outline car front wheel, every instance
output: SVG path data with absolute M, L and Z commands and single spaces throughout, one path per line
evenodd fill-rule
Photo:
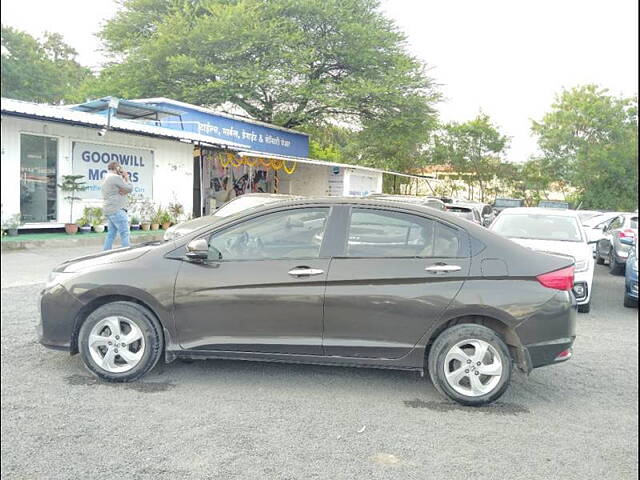
M 609 269 L 611 274 L 618 275 L 622 273 L 623 273 L 625 265 L 620 263 L 616 261 L 616 258 L 612 251 L 611 253 L 610 251 L 609 258 Z
M 435 387 L 439 392 L 464 405 L 478 406 L 490 403 L 498 399 L 507 389 L 511 377 L 512 363 L 508 348 L 502 339 L 492 330 L 484 326 L 473 324 L 455 325 L 444 331 L 435 341 L 430 350 L 428 360 L 428 368 L 431 379 Z
M 162 330 L 151 312 L 142 306 L 132 302 L 119 301 L 102 305 L 90 314 L 81 326 L 78 338 L 78 344 L 81 357 L 88 370 L 98 377 L 111 382 L 130 382 L 138 379 L 154 367 L 162 354 Z

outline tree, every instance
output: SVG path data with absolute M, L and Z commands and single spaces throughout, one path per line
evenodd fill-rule
M 474 119 L 465 123 L 452 122 L 443 126 L 440 132 L 434 136 L 432 144 L 432 153 L 431 162 L 440 165 L 450 165 L 454 171 L 464 176 L 465 180 L 470 187 L 477 183 L 479 188 L 481 201 L 485 201 L 488 193 L 488 184 L 498 176 L 504 167 L 502 157 L 508 146 L 509 138 L 499 132 L 499 128 L 493 124 L 487 115 L 481 113 Z
M 45 33 L 43 41 L 40 42 L 30 35 L 6 26 L 2 26 L 1 85 L 1 96 L 22 100 L 53 103 L 73 98 L 76 90 L 85 79 L 91 75 L 90 70 L 82 66 L 75 60 L 77 53 L 74 49 L 64 42 L 62 36 L 56 33 Z
M 409 104 L 421 103 L 428 106 L 439 98 L 432 81 L 425 73 L 424 66 L 405 52 L 405 38 L 390 21 L 378 12 L 378 0 L 195 0 L 188 2 L 180 0 L 122 0 L 122 8 L 112 20 L 108 21 L 100 34 L 114 61 L 103 70 L 98 80 L 88 82 L 82 92 L 97 95 L 112 94 L 126 97 L 165 96 L 201 105 L 220 106 L 229 102 L 256 119 L 290 128 L 313 124 L 331 118 L 359 127 L 364 123 L 394 116 Z
M 573 202 L 589 209 L 636 210 L 638 203 L 637 106 L 637 97 L 631 98 L 617 97 L 609 94 L 607 90 L 594 85 L 586 85 L 563 91 L 556 99 L 550 112 L 545 115 L 542 120 L 533 122 L 532 130 L 538 137 L 538 145 L 549 168 L 556 176 L 556 180 L 567 182 L 577 190 Z

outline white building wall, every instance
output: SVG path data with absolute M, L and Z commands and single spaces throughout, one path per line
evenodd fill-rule
M 298 163 L 295 171 L 290 175 L 286 174 L 282 168 L 278 173 L 280 179 L 279 186 L 279 193 L 309 196 L 324 196 L 328 195 L 329 185 L 329 167 L 302 163 Z
M 185 212 L 191 212 L 193 200 L 193 145 L 181 142 L 110 131 L 103 136 L 98 136 L 95 129 L 44 121 L 25 119 L 3 115 L 1 122 L 1 162 L 2 212 L 5 217 L 20 211 L 20 134 L 26 134 L 50 136 L 58 139 L 58 183 L 62 182 L 62 176 L 72 174 L 72 146 L 74 141 L 88 142 L 98 144 L 131 147 L 154 150 L 153 201 L 166 207 L 168 203 L 176 200 L 183 205 Z M 58 188 L 58 223 L 67 223 L 69 216 L 69 205 Z M 82 213 L 84 206 L 98 206 L 102 202 L 93 200 L 74 202 L 73 220 L 77 219 Z

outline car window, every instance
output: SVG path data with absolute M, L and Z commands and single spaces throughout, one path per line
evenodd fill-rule
M 638 227 L 638 217 L 631 217 L 630 220 L 630 228 L 635 229 L 639 228 Z
M 456 229 L 426 218 L 403 213 L 368 209 L 355 209 L 352 212 L 349 226 L 347 248 L 347 257 L 448 257 L 465 256 L 458 253 L 464 249 L 462 238 L 463 233 Z
M 227 261 L 277 259 L 295 259 L 318 258 L 324 234 L 329 208 L 304 208 L 274 213 L 252 219 L 213 235 L 209 241 L 209 259 Z
M 578 242 L 582 242 L 582 233 L 576 217 L 534 214 L 501 214 L 492 226 L 492 230 L 503 236 L 513 238 L 544 240 Z
M 616 217 L 611 223 L 608 228 L 608 230 L 614 230 L 622 227 L 624 222 L 623 217 L 619 217 Z

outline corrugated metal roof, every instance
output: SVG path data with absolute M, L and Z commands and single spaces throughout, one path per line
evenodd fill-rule
M 0 98 L 1 113 L 10 115 L 75 124 L 84 126 L 106 128 L 109 120 L 106 115 L 78 111 L 65 107 L 34 103 L 5 98 Z M 122 119 L 111 117 L 110 122 L 110 129 L 116 131 L 127 132 L 135 134 L 208 145 L 228 147 L 235 149 L 246 149 L 250 146 L 192 132 L 178 130 Z

